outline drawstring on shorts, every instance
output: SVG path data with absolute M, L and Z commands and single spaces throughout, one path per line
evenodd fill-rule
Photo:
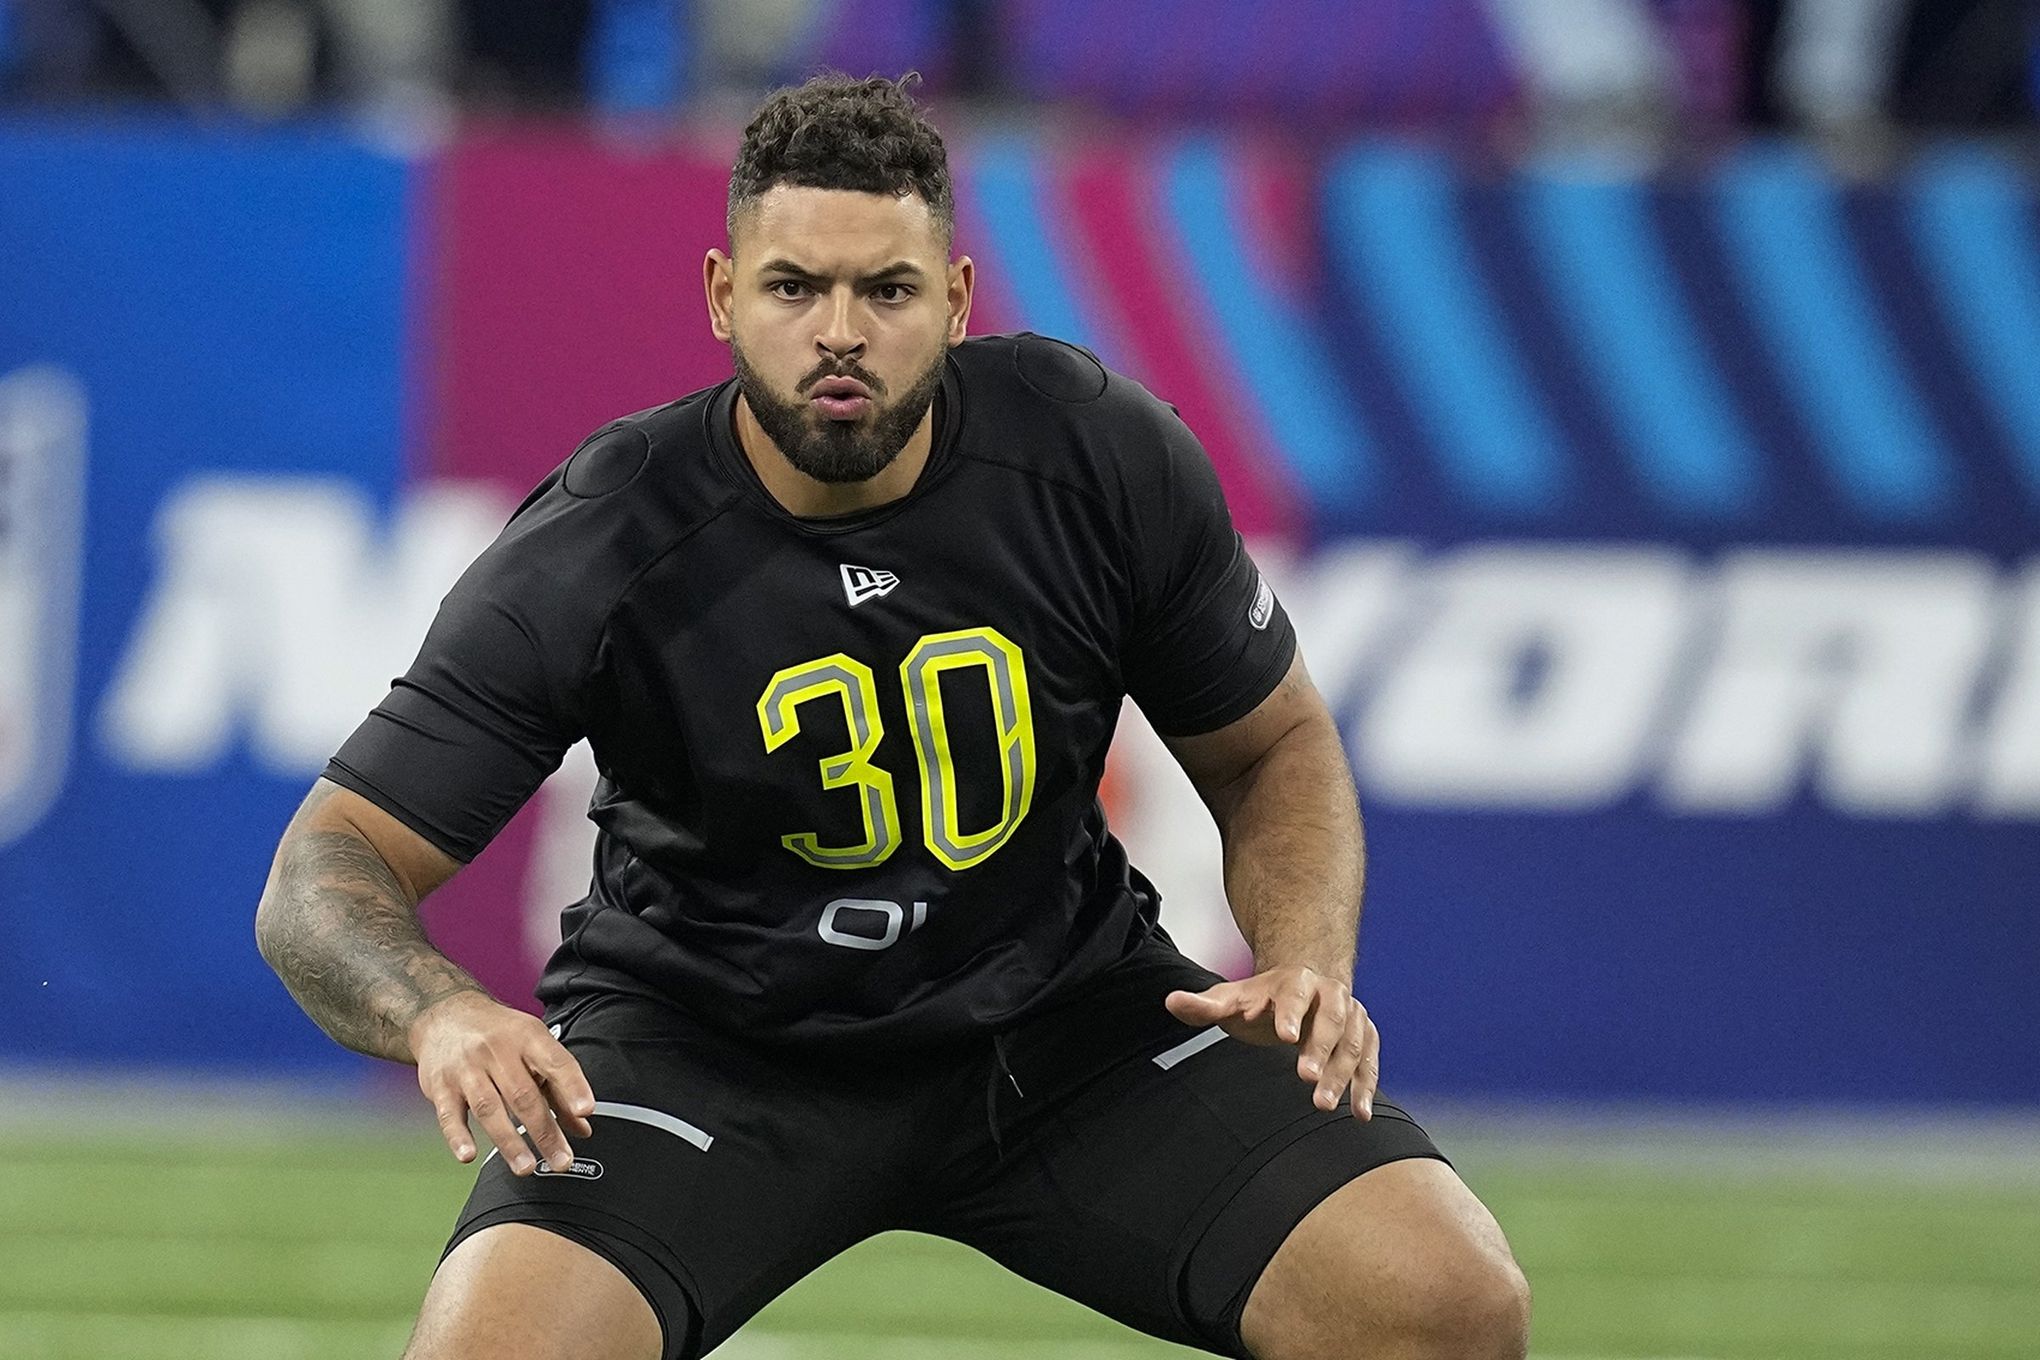
M 1004 1033 L 995 1033 L 992 1037 L 992 1047 L 997 1071 L 989 1077 L 986 1088 L 987 1098 L 986 1104 L 988 1128 L 996 1151 L 1002 1159 L 1004 1151 L 997 1109 L 1001 1076 L 1010 1084 L 1018 1098 L 1026 1098 L 1007 1057 Z

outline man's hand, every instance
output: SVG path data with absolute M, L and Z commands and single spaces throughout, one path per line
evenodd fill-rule
M 529 1175 L 537 1166 L 517 1125 L 521 1124 L 548 1166 L 563 1170 L 574 1161 L 563 1127 L 582 1137 L 591 1133 L 595 1098 L 578 1063 L 537 1018 L 498 1003 L 479 991 L 464 991 L 437 1002 L 418 1015 L 408 1032 L 421 1090 L 435 1107 L 441 1132 L 456 1158 L 465 1163 L 476 1155 L 466 1118 L 471 1111 L 517 1176 Z
M 1372 1101 L 1379 1075 L 1379 1031 L 1345 984 L 1298 965 L 1270 970 L 1236 982 L 1223 982 L 1199 993 L 1174 991 L 1165 998 L 1165 1006 L 1178 1020 L 1195 1025 L 1218 1025 L 1233 1037 L 1254 1044 L 1290 1043 L 1300 1046 L 1298 1070 L 1301 1080 L 1316 1083 L 1315 1102 L 1321 1109 L 1334 1110 L 1350 1084 L 1353 1113 L 1360 1119 L 1371 1119 Z

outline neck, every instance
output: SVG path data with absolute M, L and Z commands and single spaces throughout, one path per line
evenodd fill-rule
M 931 454 L 939 394 L 896 457 L 875 476 L 858 482 L 835 483 L 819 481 L 795 467 L 762 428 L 740 391 L 735 404 L 734 423 L 738 445 L 770 495 L 788 512 L 802 518 L 839 517 L 873 509 L 904 497 L 912 490 Z

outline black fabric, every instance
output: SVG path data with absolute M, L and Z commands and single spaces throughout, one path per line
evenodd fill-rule
M 994 1132 L 1000 1155 L 938 1215 L 930 1230 L 966 1242 L 1017 1273 L 1151 1335 L 1217 1353 L 1243 1355 L 1238 1320 L 1254 1283 L 1295 1224 L 1336 1189 L 1375 1166 L 1412 1156 L 1442 1156 L 1400 1108 L 1377 1097 L 1373 1120 L 1318 1109 L 1296 1071 L 1295 1049 L 1222 1039 L 1164 1068 L 1154 1061 L 1200 1033 L 1169 1017 L 1161 1001 L 1172 990 L 1200 990 L 1220 980 L 1158 937 L 1079 1000 L 1002 1036 L 997 1047 L 1008 1082 L 995 1088 Z
M 1294 653 L 1293 633 L 1234 532 L 1208 457 L 1166 404 L 1071 347 L 1034 336 L 973 339 L 951 351 L 938 399 L 939 431 L 929 462 L 910 495 L 864 515 L 815 522 L 790 516 L 767 495 L 732 437 L 733 382 L 607 426 L 535 492 L 450 593 L 415 664 L 331 761 L 326 775 L 379 805 L 461 861 L 474 856 L 583 736 L 602 775 L 590 814 L 600 829 L 590 896 L 571 907 L 539 993 L 549 1004 L 604 991 L 664 997 L 719 1025 L 770 1041 L 887 1052 L 989 1033 L 1039 1011 L 1129 954 L 1158 919 L 1157 894 L 1108 829 L 1096 792 L 1123 697 L 1129 692 L 1163 733 L 1204 732 L 1244 715 L 1276 688 Z M 829 860 L 865 846 L 868 863 Z
M 1276 687 L 1294 653 L 1294 634 L 1284 611 L 1273 601 L 1230 518 L 1214 467 L 1186 425 L 1170 409 L 1156 417 L 1159 447 L 1129 461 L 1133 510 L 1128 520 L 1143 568 L 1138 578 L 1133 626 L 1122 651 L 1126 688 L 1159 733 L 1166 736 L 1202 734 L 1243 716 Z
M 641 426 L 628 424 L 585 441 L 565 466 L 561 484 L 569 494 L 582 498 L 594 498 L 620 491 L 639 475 L 649 461 L 650 449 L 649 440 Z
M 1150 1334 L 1217 1353 L 1240 1355 L 1239 1316 L 1254 1283 L 1294 1224 L 1341 1185 L 1385 1161 L 1440 1154 L 1399 1108 L 1378 1099 L 1372 1121 L 1315 1109 L 1291 1049 L 1220 1040 L 1165 1068 L 1154 1061 L 1200 1033 L 1169 1017 L 1161 1001 L 1171 989 L 1207 987 L 1216 976 L 1188 962 L 1160 934 L 1049 1013 L 985 1037 L 877 1062 L 750 1044 L 657 1000 L 615 995 L 577 1001 L 550 1013 L 601 1102 L 673 1115 L 712 1141 L 706 1149 L 636 1117 L 597 1112 L 592 1136 L 574 1141 L 577 1164 L 600 1164 L 601 1176 L 512 1176 L 495 1156 L 484 1165 L 453 1240 L 501 1221 L 535 1222 L 593 1247 L 637 1280 L 666 1325 L 669 1357 L 697 1356 L 719 1344 L 786 1287 L 856 1242 L 894 1228 L 932 1233 L 970 1244 L 1020 1274 Z
M 1014 347 L 1015 367 L 1025 381 L 1042 394 L 1062 402 L 1081 403 L 1092 401 L 1103 395 L 1109 384 L 1108 370 L 1087 350 L 1067 343 L 1044 338 L 1042 342 Z

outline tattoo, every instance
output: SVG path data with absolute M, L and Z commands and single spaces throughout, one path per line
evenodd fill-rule
M 336 1041 L 358 1052 L 399 1061 L 414 1061 L 408 1038 L 409 1027 L 428 1006 L 463 991 L 483 991 L 478 982 L 432 946 L 418 921 L 416 906 L 390 867 L 366 840 L 349 832 L 292 829 L 286 836 L 258 914 L 257 932 L 259 949 L 306 1013 Z

